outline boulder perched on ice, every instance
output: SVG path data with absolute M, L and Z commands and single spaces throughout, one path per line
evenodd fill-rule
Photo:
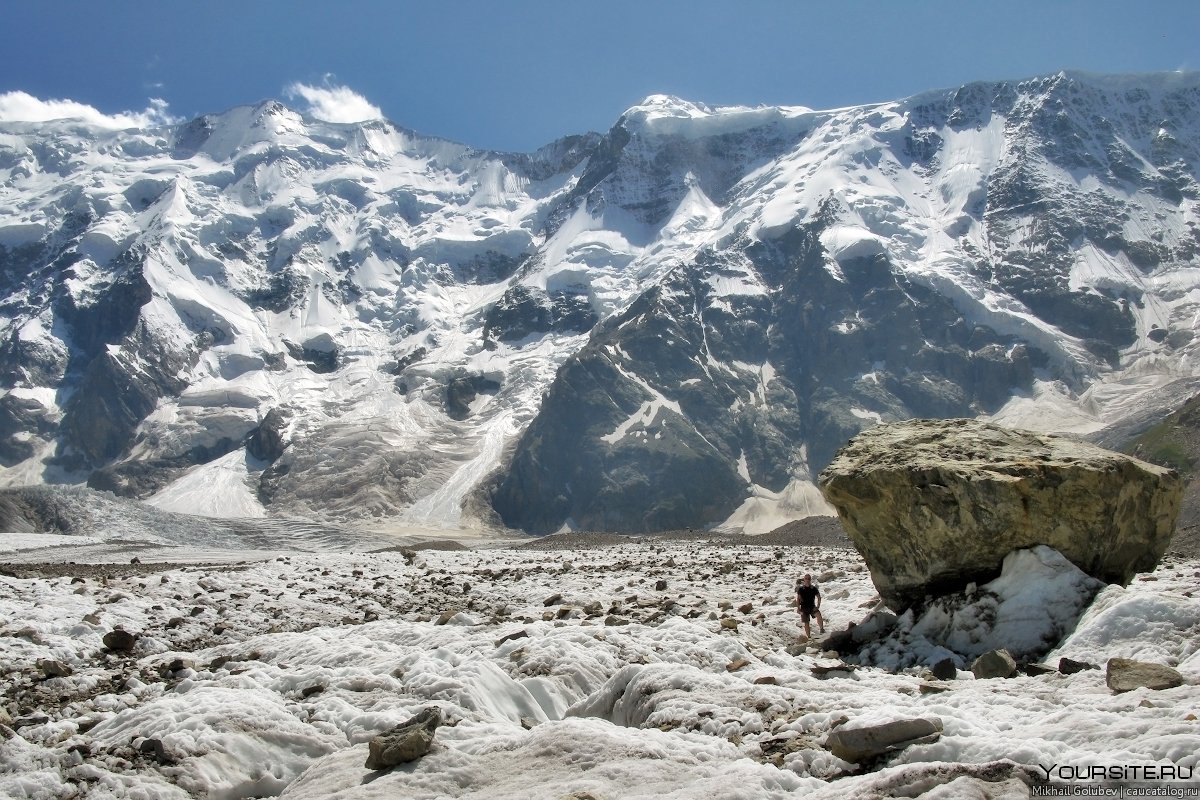
M 1051 546 L 1087 573 L 1105 582 L 1127 584 L 1135 573 L 1153 569 L 1169 543 L 1182 498 L 1182 483 L 1173 471 L 1072 439 L 1003 428 L 983 421 L 961 420 L 915 420 L 878 426 L 855 436 L 819 476 L 826 498 L 836 507 L 846 531 L 866 562 L 882 599 L 892 608 L 903 609 L 924 599 L 996 577 L 1007 553 L 1040 544 Z
M 857 726 L 851 723 L 833 730 L 827 738 L 825 747 L 837 757 L 853 763 L 859 763 L 914 744 L 931 742 L 939 738 L 943 728 L 942 721 L 938 718 L 895 719 L 881 724 Z
M 1121 693 L 1144 687 L 1153 690 L 1160 690 L 1181 686 L 1184 682 L 1184 678 L 1177 670 L 1165 665 L 1122 658 L 1111 658 L 1106 664 L 1106 685 L 1115 693 Z
M 386 769 L 421 758 L 429 751 L 432 745 L 435 732 L 442 722 L 441 711 L 436 707 L 429 707 L 424 709 L 415 716 L 382 734 L 375 736 L 369 743 L 369 754 L 365 765 L 367 769 L 376 770 Z

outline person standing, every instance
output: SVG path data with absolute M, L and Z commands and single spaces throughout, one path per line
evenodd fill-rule
M 819 632 L 824 634 L 824 626 L 823 617 L 820 611 L 821 597 L 819 589 L 812 584 L 811 574 L 806 574 L 796 583 L 796 601 L 797 609 L 801 616 L 806 639 L 811 638 L 810 620 L 814 616 L 819 626 Z

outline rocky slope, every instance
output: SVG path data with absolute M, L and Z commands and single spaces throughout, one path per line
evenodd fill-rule
M 1193 328 L 1200 247 L 1200 78 L 1186 73 L 1115 78 L 1062 74 L 1027 81 L 975 84 L 891 103 L 821 112 L 800 108 L 712 108 L 658 95 L 627 111 L 606 134 L 569 137 L 531 154 L 486 153 L 377 122 L 341 126 L 305 118 L 272 101 L 153 130 L 104 131 L 74 121 L 0 126 L 0 483 L 85 483 L 172 510 L 223 516 L 295 516 L 362 524 L 507 525 L 541 533 L 566 527 L 634 531 L 719 524 L 765 531 L 786 518 L 829 511 L 810 480 L 852 434 L 879 421 L 919 416 L 986 416 L 1027 427 L 1088 433 L 1120 421 L 1195 374 Z

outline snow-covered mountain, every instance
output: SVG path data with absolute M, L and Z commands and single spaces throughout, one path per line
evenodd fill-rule
M 531 154 L 487 153 L 378 122 L 332 124 L 303 117 L 274 101 L 156 129 L 113 131 L 76 122 L 0 123 L 0 483 L 85 483 L 170 510 L 221 516 L 283 515 L 378 526 L 503 524 L 541 533 L 566 527 L 642 531 L 720 523 L 761 531 L 788 517 L 828 511 L 810 480 L 853 433 L 878 421 L 915 416 L 987 416 L 1024 426 L 1089 434 L 1169 399 L 1200 375 L 1194 338 L 1200 290 L 1200 75 L 1095 76 L 1066 73 L 1024 81 L 974 84 L 889 103 L 840 109 L 711 107 L 657 95 L 626 111 L 606 134 L 568 137 Z

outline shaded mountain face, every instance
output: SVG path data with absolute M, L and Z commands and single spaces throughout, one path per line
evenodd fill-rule
M 531 154 L 490 154 L 376 122 L 342 126 L 304 118 L 274 101 L 155 130 L 104 131 L 73 122 L 0 124 L 0 482 L 85 483 L 172 510 L 227 516 L 286 515 L 360 524 L 507 525 L 538 533 L 569 527 L 639 531 L 724 524 L 753 531 L 828 509 L 810 480 L 851 435 L 882 420 L 976 415 L 1037 429 L 1089 433 L 1118 423 L 1196 372 L 1193 322 L 1200 297 L 1200 78 L 1192 74 L 1104 77 L 1063 74 L 1020 82 L 976 84 L 891 103 L 821 112 L 800 108 L 715 108 L 658 95 L 627 111 L 607 134 L 568 137 Z

